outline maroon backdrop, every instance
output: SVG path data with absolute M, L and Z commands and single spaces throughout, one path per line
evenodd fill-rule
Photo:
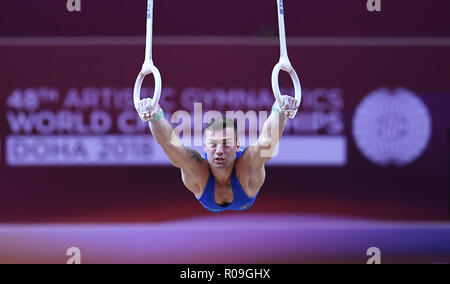
M 344 127 L 340 135 L 347 139 L 346 166 L 268 167 L 266 182 L 252 212 L 306 212 L 354 215 L 393 219 L 448 220 L 449 191 L 450 91 L 450 49 L 447 38 L 438 38 L 439 44 L 427 44 L 439 37 L 450 37 L 450 2 L 446 0 L 382 0 L 382 13 L 368 13 L 365 0 L 339 1 L 330 0 L 308 1 L 285 0 L 287 37 L 314 37 L 315 44 L 302 44 L 295 40 L 288 41 L 290 57 L 301 78 L 307 99 L 309 90 L 339 89 L 345 105 L 341 111 Z M 89 87 L 131 88 L 142 63 L 144 47 L 138 39 L 121 38 L 114 44 L 85 44 L 85 38 L 68 44 L 34 44 L 48 36 L 57 41 L 59 37 L 87 36 L 93 39 L 104 36 L 143 36 L 145 32 L 145 1 L 82 1 L 82 13 L 66 12 L 66 1 L 28 1 L 3 0 L 0 6 L 0 123 L 1 149 L 0 172 L 0 222 L 155 221 L 195 215 L 208 214 L 183 186 L 179 170 L 172 167 L 69 167 L 14 167 L 6 164 L 7 138 L 13 134 L 7 116 L 18 111 L 7 106 L 7 100 L 14 90 L 43 87 L 58 89 L 62 94 L 73 88 L 78 90 Z M 233 89 L 270 89 L 270 73 L 277 59 L 278 45 L 274 44 L 242 44 L 182 44 L 183 39 L 177 36 L 222 36 L 269 37 L 278 35 L 275 0 L 184 1 L 162 0 L 155 3 L 155 36 L 173 36 L 180 43 L 171 45 L 160 38 L 155 39 L 155 61 L 163 76 L 165 91 L 169 86 L 178 94 L 188 87 Z M 424 152 L 415 161 L 404 167 L 379 167 L 363 156 L 352 135 L 352 120 L 358 105 L 368 93 L 384 87 L 392 88 L 403 87 L 412 91 L 423 101 L 431 114 L 432 126 L 431 138 Z M 427 37 L 411 41 L 412 45 L 404 44 L 383 46 L 385 39 L 379 37 Z M 346 41 L 344 37 L 377 37 L 369 40 L 376 45 Z M 327 37 L 327 43 L 344 38 L 344 45 L 318 44 L 322 37 Z M 25 38 L 26 45 L 14 43 L 4 37 Z M 42 108 L 57 111 L 61 107 L 42 104 Z M 283 74 L 282 85 L 288 87 L 290 83 Z M 109 111 L 113 117 L 119 112 Z
M 448 215 L 448 140 L 450 93 L 449 71 L 450 59 L 448 47 L 394 47 L 310 46 L 292 45 L 289 49 L 293 63 L 301 77 L 304 89 L 337 88 L 343 91 L 345 128 L 343 134 L 347 139 L 348 161 L 345 167 L 268 167 L 266 182 L 252 212 L 306 212 L 344 214 L 397 219 L 446 219 Z M 183 186 L 179 170 L 172 167 L 63 167 L 27 168 L 7 166 L 5 160 L 5 137 L 12 133 L 5 115 L 1 115 L 2 159 L 0 169 L 1 189 L 0 222 L 49 221 L 138 221 L 164 220 L 176 217 L 207 214 L 201 206 Z M 131 88 L 141 64 L 142 46 L 101 46 L 57 45 L 53 46 L 1 46 L 0 51 L 2 82 L 0 88 L 1 114 L 14 111 L 6 107 L 6 99 L 14 89 L 36 88 L 46 86 L 61 89 L 110 86 L 116 88 Z M 356 147 L 351 132 L 351 121 L 357 106 L 368 93 L 381 87 L 395 87 L 399 86 L 412 90 L 421 98 L 430 111 L 432 119 L 432 136 L 424 153 L 412 163 L 404 167 L 380 167 L 367 160 Z M 164 86 L 170 86 L 179 91 L 189 86 L 204 88 L 270 88 L 270 75 L 278 50 L 276 45 L 210 45 L 157 45 L 154 52 L 157 64 L 164 78 Z M 283 86 L 289 83 L 283 76 Z
M 366 8 L 366 0 L 349 0 L 345 1 L 325 0 L 307 1 L 285 0 L 287 33 L 292 36 L 450 36 L 450 19 L 447 14 L 450 9 L 450 2 L 446 0 L 423 1 L 419 0 L 382 0 L 382 13 L 369 13 Z M 3 0 L 1 5 L 0 36 L 81 36 L 143 35 L 145 31 L 140 14 L 145 18 L 146 1 L 101 0 L 95 1 L 81 1 L 82 13 L 69 13 L 66 9 L 66 1 L 57 1 L 47 0 L 23 2 L 12 0 Z M 155 1 L 155 27 L 157 35 L 233 35 L 252 36 L 277 34 L 276 0 L 249 0 L 245 1 L 235 0 L 220 1 L 198 0 L 187 1 L 179 0 Z

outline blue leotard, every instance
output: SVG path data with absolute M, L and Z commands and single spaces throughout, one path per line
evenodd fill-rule
M 233 195 L 233 202 L 227 206 L 222 206 L 218 205 L 215 201 L 215 178 L 211 170 L 207 184 L 200 198 L 198 198 L 199 202 L 209 211 L 215 213 L 219 213 L 228 210 L 237 211 L 241 211 L 249 209 L 252 206 L 256 199 L 258 194 L 253 198 L 248 197 L 238 180 L 234 166 L 231 178 L 231 183 Z M 244 151 L 241 148 L 236 154 L 236 160 L 238 160 Z M 203 155 L 207 160 L 207 154 L 205 153 Z

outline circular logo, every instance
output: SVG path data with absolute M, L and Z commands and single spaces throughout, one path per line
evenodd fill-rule
M 371 93 L 364 99 L 357 108 L 353 120 L 353 135 L 357 146 L 365 157 L 374 163 L 383 166 L 387 166 L 392 164 L 398 166 L 404 166 L 411 163 L 421 155 L 425 150 L 431 135 L 431 119 L 430 114 L 426 106 L 419 97 L 412 92 L 403 88 L 399 88 L 392 91 L 386 88 L 382 88 Z

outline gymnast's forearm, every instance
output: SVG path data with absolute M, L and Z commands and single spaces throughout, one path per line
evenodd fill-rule
M 261 146 L 266 147 L 271 147 L 271 148 L 275 147 L 281 138 L 287 123 L 287 118 L 282 116 L 275 112 L 272 112 L 271 114 L 264 124 L 263 129 L 258 140 L 259 140 Z
M 163 145 L 171 142 L 178 141 L 178 138 L 169 122 L 164 118 L 160 120 L 155 122 L 149 122 L 150 128 L 153 136 L 157 142 L 158 144 Z

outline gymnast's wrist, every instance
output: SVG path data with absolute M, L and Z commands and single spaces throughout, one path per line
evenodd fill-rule
M 164 112 L 162 108 L 161 108 L 159 113 L 152 117 L 149 121 L 152 122 L 157 122 L 163 119 L 164 117 Z
M 274 113 L 279 114 L 277 115 L 281 118 L 286 118 L 286 116 L 275 106 L 276 102 L 272 107 L 272 113 Z

